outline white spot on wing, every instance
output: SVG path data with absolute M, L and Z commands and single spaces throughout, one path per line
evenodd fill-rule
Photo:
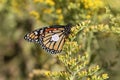
M 44 33 L 43 32 L 43 30 L 40 30 L 40 34 Z
M 37 31 L 34 32 L 36 36 L 38 33 Z
M 29 35 L 30 34 L 27 34 L 27 38 Z
M 59 40 L 59 36 L 56 34 L 52 36 L 51 41 L 58 41 Z
M 39 39 L 34 40 L 37 42 L 38 40 Z

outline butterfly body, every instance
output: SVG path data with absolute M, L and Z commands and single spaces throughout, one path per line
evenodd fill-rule
M 26 34 L 24 38 L 26 40 L 30 42 L 35 42 L 39 43 L 42 47 L 44 49 L 48 52 L 53 54 L 54 53 L 60 53 L 62 50 L 62 48 L 65 42 L 66 37 L 70 34 L 71 26 L 72 25 L 64 25 L 66 26 L 60 25 L 55 25 L 47 27 L 46 27 L 35 30 L 30 33 Z

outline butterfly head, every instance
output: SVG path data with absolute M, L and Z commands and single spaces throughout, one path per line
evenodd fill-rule
M 72 26 L 73 25 L 69 23 L 69 25 L 68 23 L 65 27 L 65 31 L 64 29 L 65 32 L 65 35 L 69 35 L 71 31 Z

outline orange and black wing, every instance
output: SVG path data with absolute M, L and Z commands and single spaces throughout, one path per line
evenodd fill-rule
M 28 33 L 29 34 L 25 35 L 25 39 L 31 42 L 35 42 L 39 43 L 42 47 L 44 49 L 48 52 L 53 54 L 54 53 L 60 53 L 62 50 L 62 48 L 65 42 L 65 38 L 70 34 L 71 26 L 70 25 L 64 26 L 59 25 L 55 25 L 53 26 L 42 28 L 38 30 L 32 31 L 34 32 Z
M 24 39 L 30 42 L 35 42 L 39 43 L 39 40 L 41 36 L 43 33 L 43 29 L 37 29 L 39 30 L 35 30 L 29 33 L 24 36 Z

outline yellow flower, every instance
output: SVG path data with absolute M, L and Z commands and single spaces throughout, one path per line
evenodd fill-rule
M 96 65 L 95 69 L 98 70 L 100 69 L 99 65 Z
M 20 17 L 21 15 L 22 17 L 23 13 L 21 9 L 22 6 L 20 6 L 24 4 L 19 5 L 19 2 L 15 0 L 12 0 L 11 4 L 12 6 L 13 12 L 17 13 Z M 26 7 L 25 5 L 24 8 Z
M 60 21 L 61 20 L 63 20 L 63 15 L 61 13 L 59 16 Z
M 31 15 L 37 19 L 39 19 L 39 17 L 40 17 L 38 12 L 36 11 L 31 11 L 30 14 Z
M 61 23 L 63 20 L 63 15 L 61 14 L 58 15 L 58 21 L 57 19 L 56 23 Z
M 93 2 L 89 2 L 88 5 L 89 7 L 93 7 L 94 5 L 94 3 Z
M 43 13 L 47 13 L 48 14 L 52 13 L 52 9 L 45 9 L 44 8 Z
M 62 11 L 60 8 L 56 10 L 56 13 L 60 14 Z
M 54 76 L 60 75 L 58 74 L 61 72 L 54 72 L 56 71 L 50 73 Z
M 87 80 L 92 80 L 89 78 L 87 78 Z
M 103 4 L 102 0 L 82 0 L 81 2 L 83 3 L 85 8 L 88 9 L 89 8 L 95 10 L 93 9 L 97 9 L 104 6 L 104 2 Z
M 57 24 L 61 23 L 61 20 L 59 18 L 56 22 Z
M 50 71 L 46 71 L 45 74 L 45 75 L 49 77 L 50 75 Z
M 97 79 L 97 77 L 98 76 L 94 75 L 93 74 L 92 79 Z
M 55 4 L 56 3 L 52 0 L 45 0 L 45 3 L 50 4 L 48 5 L 54 6 Z
M 91 18 L 91 15 L 87 15 L 86 18 L 89 19 Z
M 82 77 L 87 75 L 89 73 L 85 70 L 82 71 L 78 73 L 80 77 L 81 76 Z
M 104 73 L 106 74 L 102 74 L 103 79 L 105 79 L 109 78 L 108 74 Z
M 45 1 L 43 0 L 34 0 L 34 2 L 40 2 L 41 3 Z

